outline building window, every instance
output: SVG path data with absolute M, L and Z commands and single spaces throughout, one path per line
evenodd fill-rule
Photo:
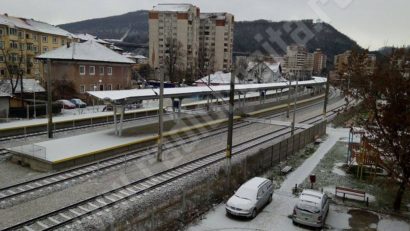
M 10 48 L 14 49 L 18 49 L 18 45 L 16 41 L 12 41 L 11 39 L 10 44 Z
M 33 50 L 33 44 L 29 43 L 27 43 L 26 48 L 27 46 L 27 50 Z
M 23 32 L 22 31 L 18 31 L 18 36 L 21 40 L 23 37 Z
M 106 87 L 106 90 L 110 91 L 111 89 L 112 91 L 112 84 L 108 84 Z
M 65 45 L 65 40 L 63 39 L 62 38 L 61 43 L 62 46 Z
M 80 65 L 79 68 L 80 75 L 85 75 L 86 74 L 85 71 L 85 66 L 84 65 Z
M 91 75 L 95 75 L 95 66 L 89 66 L 89 74 Z
M 17 33 L 17 29 L 13 28 L 9 28 L 9 34 L 12 35 L 16 35 Z
M 33 38 L 36 42 L 37 40 L 37 35 L 33 35 Z
M 30 39 L 30 34 L 28 33 L 26 33 L 26 37 L 25 35 L 26 39 Z
M 4 56 L 1 55 L 0 58 L 0 63 L 3 62 L 4 62 Z
M 53 36 L 53 44 L 57 44 L 57 37 Z
M 3 36 L 3 29 L 0 29 L 0 36 Z
M 80 85 L 80 93 L 85 93 L 85 85 Z
M 48 36 L 42 36 L 42 42 L 43 42 L 47 43 L 48 41 Z
M 43 47 L 43 52 L 47 52 L 48 51 L 48 47 Z
M 104 66 L 100 66 L 99 69 L 99 73 L 100 75 L 104 75 Z
M 33 46 L 33 51 L 37 53 L 38 51 L 38 47 L 37 46 Z
M 3 48 L 3 41 L 0 41 L 0 49 Z
M 112 75 L 112 67 L 107 67 L 107 73 L 108 75 Z

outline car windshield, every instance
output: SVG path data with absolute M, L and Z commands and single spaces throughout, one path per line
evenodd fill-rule
M 256 198 L 257 191 L 255 190 L 257 189 L 248 188 L 244 187 L 240 187 L 235 194 L 235 196 L 239 197 L 239 198 L 251 200 Z

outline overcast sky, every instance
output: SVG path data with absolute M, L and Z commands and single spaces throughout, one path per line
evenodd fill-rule
M 363 47 L 374 50 L 386 45 L 394 45 L 398 46 L 410 44 L 410 31 L 409 27 L 410 17 L 410 0 L 284 0 L 183 0 L 184 3 L 192 3 L 200 7 L 201 12 L 229 12 L 235 14 L 235 20 L 245 20 L 266 19 L 276 21 L 294 19 L 321 19 L 330 23 L 340 31 L 346 34 L 356 41 Z M 161 1 L 143 0 L 0 0 L 0 13 L 21 17 L 32 18 L 54 24 L 59 24 L 115 15 L 143 9 L 151 9 L 156 3 L 177 2 L 179 0 L 165 0 Z

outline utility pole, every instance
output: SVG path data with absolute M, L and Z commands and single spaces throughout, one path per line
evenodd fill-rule
M 49 59 L 47 59 L 47 66 L 48 70 L 47 77 L 47 109 L 48 127 L 47 125 L 48 131 L 48 138 L 53 138 L 53 134 L 52 125 L 53 125 L 52 118 L 52 93 L 51 74 L 51 60 Z
M 233 131 L 233 127 L 234 107 L 234 94 L 235 88 L 234 84 L 235 76 L 233 69 L 231 72 L 230 88 L 229 97 L 229 105 L 228 124 L 228 132 L 227 143 L 226 154 L 227 166 L 228 174 L 229 176 L 231 162 L 232 150 Z
M 324 100 L 323 115 L 323 119 L 326 120 L 327 107 L 328 101 L 329 89 L 330 85 L 329 80 L 329 76 L 327 76 L 326 81 L 325 99 Z
M 295 121 L 296 109 L 297 101 L 298 85 L 298 79 L 296 78 L 295 77 L 296 81 L 296 85 L 294 95 L 294 108 L 293 117 L 291 125 L 291 133 L 292 137 L 294 135 L 295 125 Z
M 161 162 L 162 161 L 163 141 L 163 102 L 164 84 L 164 75 L 159 69 L 158 71 L 160 79 L 160 86 L 159 105 L 159 121 L 158 140 L 158 146 L 157 161 Z
M 290 113 L 290 109 L 291 93 L 291 76 L 289 72 L 288 75 L 289 82 L 288 93 L 287 108 L 286 118 L 289 119 Z

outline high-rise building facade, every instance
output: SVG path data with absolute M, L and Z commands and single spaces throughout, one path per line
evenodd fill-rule
M 149 13 L 149 63 L 152 68 L 157 68 L 166 69 L 170 64 L 175 65 L 175 69 L 196 71 L 198 56 L 199 30 L 200 18 L 199 20 L 200 9 L 194 5 L 188 4 L 158 4 Z
M 301 80 L 306 79 L 311 77 L 313 69 L 313 61 L 314 59 L 313 54 L 307 52 L 307 50 L 304 46 L 296 45 L 292 45 L 287 47 L 287 52 L 284 58 L 284 63 L 283 68 L 285 73 Z
M 201 68 L 211 72 L 220 71 L 230 71 L 232 66 L 233 41 L 234 29 L 234 15 L 227 13 L 201 13 L 200 18 L 200 23 L 199 64 Z
M 337 73 L 341 74 L 341 73 L 346 71 L 346 65 L 347 67 L 349 61 L 349 57 L 352 55 L 352 51 L 350 50 L 345 51 L 345 52 L 334 56 L 334 68 Z M 372 54 L 368 54 L 367 57 L 367 59 L 365 61 L 366 68 L 368 72 L 369 73 L 373 73 L 376 67 L 376 55 Z
M 0 79 L 4 79 L 10 76 L 10 71 L 21 71 L 24 78 L 35 78 L 42 80 L 43 67 L 42 63 L 34 59 L 34 57 L 45 52 L 56 49 L 64 45 L 68 42 L 72 40 L 71 34 L 64 30 L 46 23 L 30 19 L 15 17 L 5 14 L 0 16 Z
M 233 15 L 226 13 L 205 13 L 201 14 L 199 8 L 191 4 L 157 4 L 149 14 L 149 63 L 152 68 L 159 68 L 167 72 L 179 70 L 188 74 L 194 77 L 200 77 L 214 71 L 230 71 L 232 63 L 233 39 L 234 19 Z M 182 79 L 169 79 L 172 81 L 179 81 Z
M 313 54 L 313 74 L 318 75 L 320 75 L 322 72 L 326 67 L 327 57 L 321 50 L 322 49 L 316 49 L 316 50 Z

